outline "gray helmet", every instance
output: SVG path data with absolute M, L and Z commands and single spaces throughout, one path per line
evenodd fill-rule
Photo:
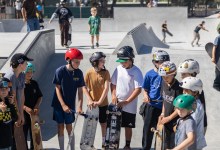
M 120 48 L 117 53 L 117 58 L 122 59 L 133 59 L 135 57 L 134 52 L 132 47 L 128 46 L 124 46 Z
M 170 61 L 170 59 L 169 55 L 166 51 L 162 50 L 158 50 L 153 53 L 153 57 L 152 61 Z
M 100 58 L 104 57 L 105 59 L 106 55 L 102 52 L 95 52 L 95 54 L 94 52 L 90 58 L 90 62 L 93 67 L 97 67 L 98 66 L 98 62 Z

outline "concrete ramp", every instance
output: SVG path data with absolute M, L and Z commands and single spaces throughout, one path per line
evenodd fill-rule
M 134 50 L 135 54 L 144 54 L 151 53 L 152 47 L 165 48 L 169 48 L 169 46 L 165 44 L 157 37 L 153 31 L 152 27 L 149 27 L 149 29 L 146 28 L 146 24 L 144 23 L 142 23 L 127 33 L 127 35 L 126 35 L 113 53 L 114 54 L 116 54 L 119 49 L 123 46 L 131 46 Z

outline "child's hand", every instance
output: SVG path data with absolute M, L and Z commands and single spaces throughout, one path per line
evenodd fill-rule
M 112 104 L 116 105 L 118 101 L 118 99 L 117 98 L 113 98 L 112 100 Z
M 24 106 L 24 109 L 28 114 L 33 115 L 34 113 L 34 111 L 30 108 L 26 106 Z
M 64 112 L 69 113 L 71 112 L 70 108 L 66 105 L 63 105 L 62 108 Z
M 96 101 L 98 102 L 94 102 L 93 105 L 95 107 L 99 106 L 100 105 L 101 105 L 100 101 Z
M 77 113 L 82 114 L 83 114 L 82 107 L 78 107 L 77 112 Z
M 33 109 L 34 115 L 38 115 L 39 113 L 39 108 L 35 108 Z
M 93 107 L 94 102 L 91 100 L 89 100 L 88 102 L 88 106 L 91 110 Z
M 171 121 L 170 117 L 169 116 L 167 117 L 163 117 L 161 121 L 162 124 L 165 124 Z
M 0 110 L 1 108 L 2 112 L 5 112 L 7 110 L 7 106 L 4 102 L 0 102 Z
M 150 100 L 149 96 L 144 96 L 143 101 L 143 102 L 148 103 L 150 102 Z

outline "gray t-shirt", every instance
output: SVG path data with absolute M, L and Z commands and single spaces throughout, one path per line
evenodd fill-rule
M 7 72 L 6 73 L 4 77 L 9 79 L 12 83 L 12 90 L 15 91 L 16 91 L 16 98 L 19 109 L 20 108 L 19 110 L 21 110 L 22 95 L 22 91 L 25 87 L 25 74 L 23 72 L 19 74 L 19 75 L 16 79 L 16 76 L 13 70 L 11 69 Z
M 180 119 L 179 118 L 177 122 L 178 124 L 177 129 L 175 135 L 175 146 L 177 146 L 183 142 L 187 137 L 187 134 L 190 132 L 194 132 L 196 135 L 196 123 L 194 119 L 190 116 L 188 117 L 184 120 Z M 196 139 L 193 144 L 186 149 L 187 150 L 196 150 Z

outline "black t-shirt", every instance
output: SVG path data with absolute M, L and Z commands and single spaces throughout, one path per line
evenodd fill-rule
M 37 18 L 36 13 L 36 9 L 35 0 L 26 0 L 23 2 L 23 6 L 22 6 L 26 11 L 27 15 L 27 19 L 36 18 Z
M 179 86 L 179 84 L 178 80 L 175 79 L 173 84 L 169 87 L 165 82 L 162 82 L 162 90 L 161 88 L 162 93 L 164 108 L 165 108 L 164 115 L 166 117 L 170 115 L 174 112 L 173 100 L 179 95 L 183 93 L 183 89 Z M 173 129 L 174 124 L 175 126 L 177 119 L 180 117 L 177 117 L 175 118 L 168 123 L 164 126 L 172 131 Z
M 16 109 L 14 105 L 9 103 L 9 102 L 6 98 L 5 103 L 7 106 L 7 110 L 3 113 L 0 109 L 0 149 L 5 148 L 12 146 L 13 141 L 12 139 L 12 135 L 13 121 L 16 121 L 18 116 L 17 115 Z M 2 101 L 1 99 L 0 102 Z
M 204 112 L 205 110 L 204 117 L 204 127 L 207 127 L 207 119 L 206 108 L 206 104 L 205 100 L 204 91 L 202 91 L 202 92 L 199 96 L 199 98 L 204 107 Z
M 38 98 L 42 97 L 43 96 L 41 91 L 39 87 L 37 82 L 34 80 L 30 80 L 30 83 L 26 84 L 28 83 L 25 83 L 25 87 L 24 91 L 25 97 L 25 106 L 30 107 L 32 109 L 33 109 L 37 102 Z
M 167 24 L 163 23 L 165 24 L 162 24 L 162 32 L 166 32 L 167 30 Z
M 71 10 L 66 7 L 60 7 L 56 9 L 55 13 L 58 15 L 59 19 L 59 23 L 64 23 L 62 22 L 68 21 L 69 18 L 72 17 L 72 12 L 70 11 Z
M 201 23 L 200 25 L 196 26 L 196 29 L 195 27 L 194 32 L 199 33 L 200 29 L 201 31 L 202 25 Z

